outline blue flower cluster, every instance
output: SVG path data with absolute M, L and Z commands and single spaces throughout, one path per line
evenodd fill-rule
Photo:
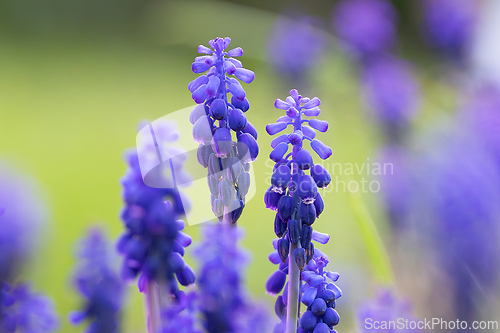
M 0 332 L 10 333 L 19 332 L 27 332 L 48 333 L 55 332 L 59 326 L 59 322 L 58 317 L 54 310 L 54 306 L 51 299 L 43 295 L 33 293 L 28 284 L 21 284 L 12 289 L 7 283 L 0 281 Z
M 122 278 L 128 280 L 133 279 L 140 274 L 140 285 L 153 281 L 165 281 L 171 294 L 176 295 L 179 289 L 177 281 L 184 286 L 192 285 L 195 281 L 194 271 L 185 262 L 183 258 L 185 248 L 191 244 L 191 237 L 181 231 L 184 227 L 184 222 L 178 218 L 185 214 L 178 187 L 168 189 L 158 188 L 152 188 L 145 185 L 140 170 L 137 152 L 133 150 L 128 152 L 126 156 L 129 168 L 122 179 L 124 206 L 121 216 L 126 228 L 126 233 L 121 236 L 117 246 L 119 252 L 125 256 L 121 271 Z
M 279 269 L 271 275 L 266 284 L 267 293 L 275 295 L 285 288 L 283 295 L 278 297 L 276 304 L 276 313 L 283 321 L 288 304 L 289 293 L 288 283 L 293 283 L 291 276 L 285 287 L 287 277 L 290 272 L 290 260 L 294 260 L 307 282 L 305 285 L 312 287 L 318 292 L 308 306 L 315 302 L 316 306 L 323 301 L 325 308 L 322 313 L 318 307 L 314 313 L 308 310 L 302 315 L 301 328 L 304 332 L 314 331 L 325 332 L 338 323 L 338 314 L 326 309 L 329 303 L 331 308 L 336 297 L 323 300 L 322 295 L 330 294 L 330 291 L 324 292 L 323 283 L 308 282 L 313 275 L 319 276 L 315 281 L 323 277 L 327 259 L 320 259 L 322 252 L 315 248 L 312 239 L 324 244 L 329 241 L 329 236 L 313 230 L 312 225 L 324 210 L 324 203 L 318 188 L 326 188 L 332 180 L 327 170 L 319 164 L 314 165 L 312 156 L 309 151 L 303 148 L 303 140 L 310 141 L 311 149 L 322 159 L 326 159 L 332 155 L 332 149 L 316 138 L 316 131 L 327 132 L 328 123 L 314 118 L 303 119 L 303 117 L 314 117 L 320 114 L 320 100 L 316 97 L 311 99 L 301 96 L 295 88 L 285 100 L 276 99 L 275 107 L 286 111 L 286 115 L 278 119 L 277 123 L 267 125 L 266 129 L 269 135 L 274 135 L 293 125 L 292 134 L 283 134 L 275 138 L 271 144 L 273 149 L 269 158 L 275 162 L 274 170 L 271 180 L 271 187 L 266 191 L 265 198 L 266 207 L 277 211 L 274 223 L 275 234 L 280 238 L 274 242 L 276 251 L 270 257 L 271 262 L 279 265 Z M 284 328 L 285 322 L 277 325 L 274 331 L 281 332 Z M 319 294 L 318 300 L 314 301 Z M 304 173 L 308 170 L 309 174 Z
M 188 86 L 194 100 L 198 104 L 191 113 L 190 120 L 193 124 L 193 139 L 200 144 L 198 150 L 198 161 L 203 167 L 208 168 L 208 183 L 212 194 L 211 203 L 214 214 L 221 220 L 224 215 L 224 210 L 230 212 L 229 216 L 231 223 L 236 223 L 241 214 L 245 204 L 245 197 L 250 185 L 249 163 L 257 158 L 259 150 L 257 142 L 257 132 L 255 128 L 247 119 L 245 113 L 250 107 L 246 94 L 237 78 L 246 83 L 252 82 L 255 76 L 253 72 L 242 67 L 241 62 L 235 58 L 243 54 L 243 50 L 239 47 L 225 52 L 231 41 L 229 37 L 213 39 L 209 41 L 210 48 L 202 45 L 198 46 L 198 52 L 206 55 L 197 57 L 192 65 L 193 72 L 198 73 L 208 72 L 193 80 Z M 237 142 L 233 142 L 231 131 L 236 132 Z M 228 102 L 228 92 L 232 96 Z
M 112 267 L 108 242 L 102 232 L 98 229 L 93 229 L 89 231 L 89 235 L 81 241 L 78 255 L 80 260 L 74 274 L 74 285 L 80 293 L 85 299 L 84 310 L 72 312 L 69 316 L 70 323 L 76 324 L 81 322 L 86 319 L 91 321 L 86 333 L 115 333 L 119 332 L 119 312 L 123 299 L 124 285 L 119 276 Z
M 246 308 L 246 300 L 241 283 L 245 267 L 248 260 L 248 254 L 238 247 L 238 241 L 242 236 L 242 230 L 238 227 L 229 227 L 225 224 L 219 223 L 206 223 L 203 227 L 203 240 L 195 249 L 193 255 L 198 259 L 200 266 L 198 285 L 200 292 L 200 309 L 203 314 L 203 324 L 208 333 L 214 333 L 233 332 L 235 328 L 233 322 L 236 318 L 236 313 Z

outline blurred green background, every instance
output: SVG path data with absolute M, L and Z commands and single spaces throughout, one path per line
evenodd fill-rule
M 232 2 L 190 1 L 77 0 L 67 1 L 8 0 L 0 2 L 0 156 L 16 168 L 37 178 L 43 188 L 52 215 L 46 238 L 23 274 L 23 279 L 33 281 L 35 289 L 54 298 L 61 321 L 61 332 L 83 332 L 84 326 L 71 327 L 65 318 L 68 312 L 81 306 L 79 298 L 70 285 L 75 243 L 91 225 L 102 225 L 113 240 L 124 229 L 118 217 L 121 204 L 119 179 L 127 168 L 121 157 L 124 150 L 135 145 L 136 126 L 141 119 L 152 120 L 193 104 L 187 85 L 195 77 L 190 68 L 198 45 L 218 36 L 230 36 L 235 44 L 246 50 L 241 62 L 257 74 L 254 83 L 245 86 L 251 106 L 248 116 L 259 132 L 260 156 L 255 163 L 257 195 L 247 206 L 239 224 L 247 231 L 243 244 L 252 254 L 253 260 L 248 269 L 247 284 L 254 297 L 272 299 L 265 295 L 265 281 L 274 268 L 267 258 L 272 249 L 274 213 L 264 208 L 263 197 L 271 171 L 266 163 L 270 148 L 270 138 L 263 128 L 282 114 L 272 106 L 275 98 L 285 98 L 292 87 L 277 76 L 265 59 L 265 39 L 279 12 L 286 8 L 287 1 L 236 1 Z M 322 101 L 322 118 L 331 123 L 328 133 L 319 135 L 334 151 L 332 162 L 363 164 L 368 158 L 373 160 L 381 141 L 379 129 L 367 113 L 359 92 L 356 71 L 352 64 L 339 50 L 331 34 L 326 55 L 310 77 L 311 85 L 303 94 L 320 97 Z M 344 332 L 354 331 L 353 306 L 369 293 L 374 281 L 368 260 L 368 254 L 345 193 L 327 193 L 324 198 L 327 208 L 316 225 L 320 231 L 330 233 L 333 239 L 323 248 L 330 258 L 333 269 L 341 272 L 340 287 L 353 291 L 338 307 L 343 319 L 337 330 Z M 433 66 L 427 54 L 421 52 L 416 60 L 430 70 L 419 73 L 425 92 L 430 92 L 432 104 L 424 104 L 416 125 L 428 123 L 454 106 L 452 89 L 428 79 Z M 142 300 L 135 286 L 130 286 L 124 320 L 124 332 L 144 332 Z M 363 194 L 362 198 L 385 240 L 390 238 L 381 199 L 376 194 Z M 329 20 L 332 1 L 300 2 L 309 13 Z M 414 21 L 407 19 L 402 34 L 412 34 Z M 408 46 L 403 45 L 403 52 L 412 56 L 412 48 L 418 47 L 418 41 Z M 186 228 L 196 241 L 199 235 L 199 226 Z M 412 7 L 400 7 L 402 15 L 410 11 Z M 188 256 L 188 262 L 196 267 L 196 263 Z

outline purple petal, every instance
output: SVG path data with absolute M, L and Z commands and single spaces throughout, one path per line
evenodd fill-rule
M 335 282 L 339 279 L 340 276 L 339 273 L 335 272 L 332 272 L 328 271 L 327 273 L 326 271 L 326 276 L 330 279 Z
M 303 111 L 302 113 L 306 116 L 310 116 L 314 117 L 319 115 L 321 111 L 318 107 L 313 107 L 315 108 L 308 109 Z
M 209 82 L 208 77 L 205 75 L 201 75 L 203 76 L 200 76 L 195 79 L 188 84 L 188 88 L 191 93 L 195 91 L 198 87 Z
M 206 71 L 211 67 L 204 62 L 194 62 L 192 65 L 192 71 L 195 73 L 202 73 Z
M 231 42 L 231 38 L 229 37 L 225 37 L 224 40 L 223 48 L 225 49 L 229 46 Z
M 271 145 L 271 146 L 273 149 L 276 148 L 277 145 L 282 142 L 287 142 L 288 140 L 288 134 L 283 134 L 279 136 L 272 140 Z
M 292 106 L 290 105 L 284 101 L 280 99 L 276 99 L 275 103 L 274 104 L 275 108 L 281 109 L 283 110 L 287 110 Z
M 319 106 L 321 103 L 321 101 L 316 96 L 309 101 L 306 103 L 305 103 L 303 107 L 306 109 L 311 109 L 311 108 Z

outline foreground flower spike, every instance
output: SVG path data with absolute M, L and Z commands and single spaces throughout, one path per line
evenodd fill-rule
M 190 266 L 186 264 L 183 258 L 185 248 L 191 244 L 191 237 L 181 231 L 184 227 L 184 221 L 180 219 L 185 213 L 181 195 L 175 183 L 175 176 L 174 171 L 183 166 L 171 167 L 174 183 L 174 188 L 153 188 L 145 185 L 141 174 L 138 157 L 136 150 L 131 150 L 125 156 L 130 167 L 122 179 L 124 206 L 121 216 L 126 228 L 125 234 L 121 236 L 117 246 L 119 252 L 125 256 L 121 271 L 122 278 L 126 280 L 132 280 L 139 276 L 138 284 L 140 291 L 145 293 L 146 301 L 148 308 L 146 312 L 149 331 L 156 333 L 161 327 L 161 308 L 165 307 L 170 294 L 174 298 L 178 296 L 179 284 L 186 286 L 195 283 L 195 275 Z
M 274 107 L 285 111 L 286 115 L 279 118 L 277 123 L 267 125 L 266 130 L 271 136 L 283 131 L 289 126 L 293 126 L 293 132 L 289 134 L 282 134 L 274 139 L 271 144 L 273 151 L 269 154 L 275 165 L 270 187 L 265 194 L 266 207 L 277 211 L 274 223 L 275 233 L 279 238 L 275 243 L 276 252 L 270 256 L 270 261 L 281 266 L 269 279 L 266 286 L 269 293 L 276 295 L 285 287 L 283 296 L 278 297 L 276 308 L 277 315 L 283 319 L 286 310 L 286 320 L 276 327 L 276 331 L 296 332 L 299 307 L 301 277 L 300 273 L 310 267 L 317 269 L 314 258 L 319 256 L 320 251 L 316 249 L 311 241 L 314 240 L 324 244 L 329 240 L 329 236 L 313 230 L 312 225 L 324 210 L 324 203 L 318 188 L 326 188 L 331 181 L 331 176 L 325 168 L 318 164 L 314 164 L 312 154 L 302 147 L 304 140 L 309 141 L 312 149 L 321 159 L 328 159 L 332 154 L 332 149 L 316 138 L 316 131 L 327 132 L 328 123 L 314 118 L 304 119 L 302 117 L 317 117 L 320 113 L 320 100 L 316 97 L 311 99 L 300 95 L 294 88 L 285 100 L 277 99 Z M 322 332 L 330 326 L 317 321 L 315 316 L 323 316 L 318 309 L 312 316 L 310 312 L 303 313 L 306 319 L 302 319 L 307 327 L 306 331 L 319 325 L 318 331 Z M 287 274 L 289 282 L 285 285 Z M 322 269 L 317 273 L 322 276 Z M 312 286 L 317 288 L 320 284 Z
M 252 82 L 255 76 L 253 72 L 242 67 L 241 62 L 233 57 L 242 56 L 243 50 L 239 47 L 225 51 L 231 41 L 229 37 L 209 41 L 210 48 L 202 45 L 198 47 L 198 52 L 206 55 L 197 57 L 192 65 L 193 72 L 198 73 L 208 72 L 198 77 L 189 84 L 188 88 L 192 93 L 193 100 L 198 104 L 193 110 L 190 116 L 190 120 L 193 124 L 193 139 L 200 144 L 198 150 L 198 159 L 201 165 L 208 169 L 208 182 L 212 195 L 211 201 L 214 214 L 221 220 L 225 217 L 233 224 L 239 219 L 245 204 L 245 197 L 250 185 L 249 163 L 257 158 L 259 148 L 257 142 L 257 132 L 255 128 L 247 119 L 245 113 L 250 107 L 246 94 L 237 78 L 246 83 Z M 233 142 L 232 132 L 236 132 L 237 142 Z M 227 99 L 230 93 L 231 99 Z
M 78 254 L 79 261 L 74 274 L 73 282 L 76 288 L 85 299 L 84 308 L 83 310 L 70 313 L 69 319 L 73 324 L 77 324 L 85 320 L 90 320 L 90 325 L 86 332 L 91 333 L 99 333 L 104 332 L 115 333 L 119 332 L 119 312 L 123 298 L 123 294 L 125 287 L 117 272 L 113 269 L 112 264 L 111 252 L 107 241 L 101 230 L 97 229 L 91 229 L 86 237 L 80 243 Z

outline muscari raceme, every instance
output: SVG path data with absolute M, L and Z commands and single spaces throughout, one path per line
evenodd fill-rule
M 245 113 L 250 107 L 246 94 L 238 80 L 247 83 L 252 82 L 255 76 L 253 72 L 242 67 L 241 62 L 235 58 L 243 55 L 243 50 L 239 47 L 225 51 L 231 41 L 229 37 L 213 39 L 209 41 L 210 48 L 202 45 L 198 46 L 198 52 L 206 55 L 197 57 L 192 65 L 193 73 L 205 73 L 189 83 L 188 88 L 192 93 L 193 100 L 198 104 L 191 113 L 190 120 L 193 124 L 193 139 L 200 144 L 197 152 L 199 164 L 208 169 L 207 181 L 212 195 L 211 201 L 214 214 L 222 220 L 226 214 L 231 223 L 236 223 L 241 214 L 245 204 L 245 197 L 250 185 L 249 163 L 257 158 L 259 150 L 257 142 L 257 132 L 255 128 L 247 119 Z M 237 142 L 233 141 L 231 132 L 236 132 Z M 227 99 L 230 93 L 231 99 Z
M 318 188 L 326 188 L 332 180 L 328 172 L 322 165 L 313 163 L 313 158 L 310 152 L 303 148 L 304 141 L 309 141 L 312 149 L 321 159 L 326 159 L 332 155 L 332 149 L 316 138 L 316 131 L 327 132 L 328 123 L 314 118 L 320 114 L 320 100 L 316 97 L 311 99 L 301 96 L 295 88 L 285 100 L 276 99 L 275 107 L 286 111 L 286 115 L 279 118 L 277 123 L 267 125 L 266 130 L 271 136 L 280 133 L 289 126 L 293 126 L 293 133 L 283 134 L 272 140 L 270 157 L 275 163 L 271 184 L 265 195 L 265 203 L 267 208 L 277 211 L 274 223 L 275 233 L 279 238 L 273 243 L 276 251 L 271 254 L 269 258 L 272 263 L 279 264 L 279 269 L 271 275 L 266 284 L 267 293 L 276 295 L 285 288 L 283 295 L 276 299 L 276 313 L 283 321 L 275 327 L 275 332 L 295 332 L 300 298 L 307 307 L 299 322 L 299 332 L 329 332 L 338 323 L 339 317 L 334 309 L 335 305 L 334 301 L 341 296 L 341 291 L 334 283 L 338 278 L 338 273 L 326 272 L 325 268 L 329 259 L 319 250 L 314 247 L 312 240 L 325 245 L 330 237 L 312 229 L 312 225 L 324 210 L 324 203 Z M 327 284 L 327 277 L 331 280 L 331 284 Z M 309 169 L 309 174 L 304 173 Z

